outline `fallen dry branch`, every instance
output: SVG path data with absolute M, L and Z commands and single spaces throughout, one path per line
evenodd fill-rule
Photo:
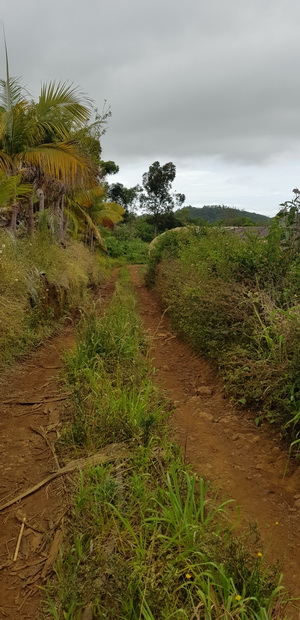
M 63 539 L 63 531 L 62 529 L 58 529 L 55 533 L 54 538 L 53 540 L 50 548 L 48 557 L 43 567 L 42 574 L 41 572 L 41 577 L 44 579 L 51 570 L 52 566 L 54 563 L 58 554 L 59 549 L 62 541 Z
M 35 485 L 4 504 L 0 506 L 0 511 L 5 509 L 35 492 L 56 478 L 87 466 L 94 466 L 120 459 L 127 459 L 131 457 L 131 454 L 126 443 L 117 443 L 115 444 L 109 444 L 95 454 L 91 456 L 70 461 L 68 464 L 42 480 Z
M 25 400 L 17 400 L 13 398 L 3 401 L 2 400 L 2 404 L 24 405 L 25 406 L 33 405 L 51 402 L 55 402 L 62 401 L 67 399 L 71 396 L 71 392 L 57 397 L 47 398 L 41 398 L 43 399 L 36 398 L 24 401 Z
M 30 425 L 31 430 L 39 435 L 44 439 L 52 454 L 55 462 L 56 467 L 59 468 L 59 464 L 56 452 L 55 451 L 54 444 L 50 442 L 47 436 L 47 431 L 41 426 L 38 428 L 31 426 Z

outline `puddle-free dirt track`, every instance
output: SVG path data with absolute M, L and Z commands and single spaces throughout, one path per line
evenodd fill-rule
M 300 597 L 300 542 L 299 537 L 300 515 L 300 470 L 296 468 L 286 470 L 288 463 L 287 453 L 268 429 L 257 429 L 249 417 L 241 416 L 224 397 L 222 385 L 213 368 L 194 354 L 189 346 L 175 336 L 154 292 L 144 288 L 140 267 L 132 266 L 129 271 L 138 297 L 141 316 L 152 343 L 151 354 L 156 372 L 156 381 L 166 392 L 175 406 L 170 422 L 174 439 L 181 444 L 187 461 L 191 463 L 195 471 L 211 480 L 225 498 L 233 498 L 241 508 L 241 522 L 243 527 L 248 523 L 257 523 L 261 534 L 261 543 L 257 549 L 273 562 L 279 560 L 285 576 L 285 582 L 294 597 Z M 65 401 L 59 378 L 59 369 L 63 352 L 74 344 L 74 327 L 64 329 L 7 374 L 0 386 L 1 473 L 0 505 L 40 481 L 58 468 L 55 455 L 51 447 L 56 438 Z M 36 620 L 40 615 L 42 576 L 52 569 L 47 559 L 60 542 L 62 518 L 69 507 L 63 479 L 57 479 L 37 492 L 0 513 L 0 618 L 9 619 Z M 13 561 L 24 517 L 26 520 L 17 559 Z M 104 304 L 114 289 L 111 284 L 103 294 Z M 291 612 L 290 618 L 299 618 L 298 612 Z
M 34 351 L 21 363 L 6 372 L 0 383 L 0 532 L 0 620 L 36 620 L 41 617 L 40 612 L 41 602 L 44 596 L 41 586 L 51 572 L 55 558 L 63 537 L 63 519 L 69 508 L 68 495 L 65 491 L 65 480 L 59 477 L 26 498 L 1 511 L 1 506 L 41 481 L 60 468 L 55 451 L 55 443 L 61 431 L 61 422 L 68 396 L 61 380 L 62 356 L 75 344 L 75 325 L 69 325 Z M 101 314 L 114 289 L 116 270 L 112 279 L 94 299 Z
M 265 555 L 270 562 L 279 562 L 284 574 L 284 581 L 294 597 L 300 597 L 300 468 L 289 468 L 288 454 L 280 445 L 274 433 L 267 428 L 256 428 L 250 416 L 240 415 L 224 397 L 222 384 L 211 366 L 194 354 L 189 346 L 176 337 L 155 293 L 144 286 L 141 267 L 131 266 L 130 271 L 139 301 L 139 306 L 144 326 L 148 332 L 152 343 L 151 354 L 156 371 L 156 380 L 159 386 L 164 388 L 175 406 L 171 421 L 174 439 L 182 446 L 186 459 L 197 473 L 211 480 L 226 498 L 233 498 L 241 508 L 241 521 L 244 526 L 257 523 L 261 536 L 261 544 L 257 550 Z M 296 611 L 293 617 L 300 618 Z

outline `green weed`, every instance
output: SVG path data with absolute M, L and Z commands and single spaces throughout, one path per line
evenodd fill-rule
M 189 471 L 183 462 L 179 449 L 168 440 L 162 401 L 152 383 L 146 344 L 127 277 L 123 272 L 116 292 L 103 318 L 86 318 L 79 333 L 77 348 L 67 359 L 67 376 L 74 393 L 75 410 L 67 445 L 89 453 L 102 445 L 115 441 L 127 441 L 132 451 L 131 461 L 88 468 L 80 472 L 74 486 L 74 499 L 69 534 L 56 565 L 56 578 L 47 588 L 47 618 L 81 618 L 84 611 L 89 609 L 94 618 L 147 620 L 170 619 L 237 619 L 242 620 L 284 618 L 284 597 L 278 574 L 265 566 L 261 559 L 247 551 L 242 541 L 234 538 L 227 519 L 226 502 L 220 502 L 216 494 L 205 481 Z

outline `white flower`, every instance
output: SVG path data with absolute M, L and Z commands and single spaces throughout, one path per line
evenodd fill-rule
M 15 281 L 18 282 L 19 281 L 18 278 L 15 278 Z
M 4 244 L 2 244 L 2 248 L 5 248 L 7 246 Z

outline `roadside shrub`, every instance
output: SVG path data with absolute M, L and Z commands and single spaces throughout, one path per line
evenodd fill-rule
M 190 275 L 186 272 L 186 268 L 177 260 L 164 258 L 157 269 L 156 280 L 156 287 L 162 300 L 168 311 L 177 330 L 193 344 L 194 348 L 214 359 L 235 342 L 239 342 L 242 337 L 245 342 L 248 338 L 244 326 L 247 319 L 248 305 L 243 289 L 237 284 L 229 290 L 227 284 L 215 276 L 211 276 L 208 281 L 205 275 L 199 273 Z
M 77 308 L 85 302 L 87 287 L 96 285 L 104 281 L 107 271 L 105 260 L 94 254 L 78 242 L 68 242 L 65 248 L 53 242 L 47 233 L 42 230 L 29 239 L 15 239 L 7 232 L 0 232 L 0 367 L 6 366 L 16 355 L 22 354 L 31 346 L 39 343 L 42 338 L 49 335 L 59 319 L 72 308 Z
M 283 435 L 288 435 L 294 446 L 300 444 L 300 373 L 299 369 L 300 353 L 300 270 L 299 253 L 295 251 L 287 253 L 280 225 L 275 222 L 267 239 L 260 239 L 251 232 L 242 239 L 223 229 L 209 229 L 198 235 L 187 233 L 185 237 L 171 232 L 162 236 L 150 254 L 147 282 L 156 286 L 163 304 L 167 307 L 175 328 L 186 338 L 199 353 L 203 353 L 216 362 L 225 379 L 225 390 L 242 404 L 253 407 L 259 420 L 265 419 L 280 426 Z

